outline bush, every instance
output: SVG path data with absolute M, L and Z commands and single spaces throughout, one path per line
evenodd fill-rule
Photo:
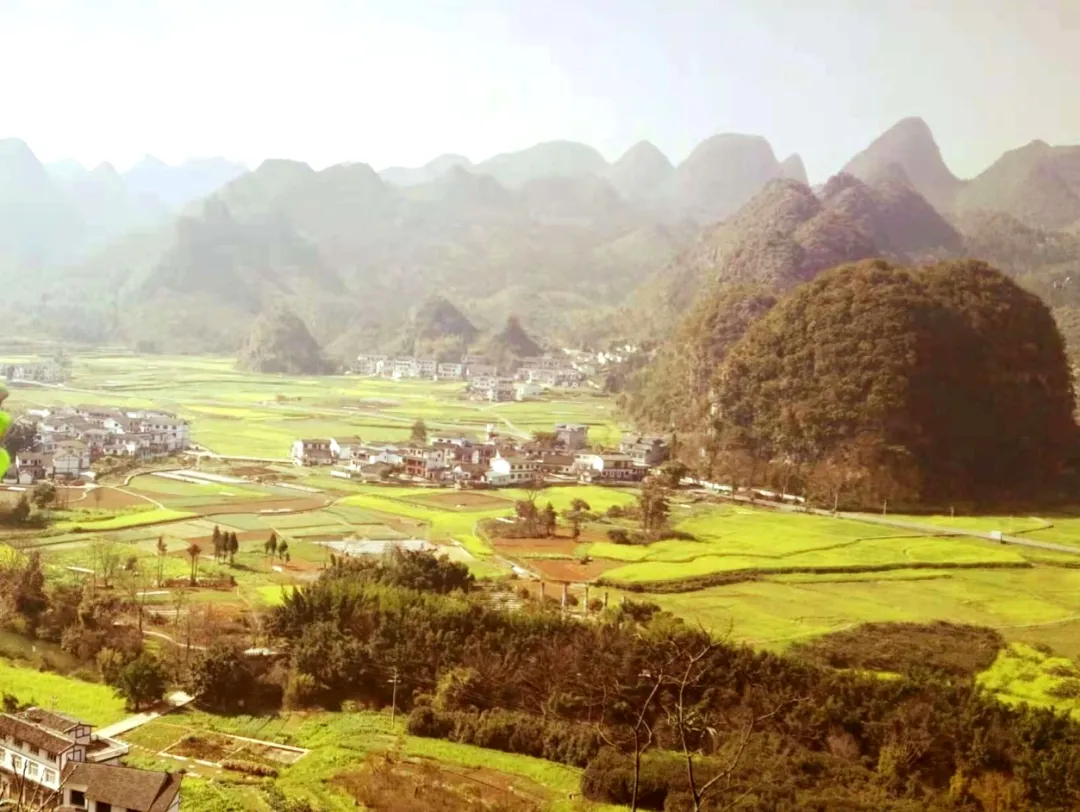
M 630 543 L 630 533 L 624 528 L 611 528 L 607 533 L 609 540 L 614 543 L 624 545 Z
M 586 767 L 581 786 L 583 796 L 589 800 L 616 805 L 630 805 L 633 782 L 632 763 L 630 759 L 610 748 L 604 748 Z M 685 766 L 672 752 L 665 755 L 647 753 L 642 758 L 638 795 L 638 804 L 640 809 L 663 810 L 669 794 L 686 790 Z
M 659 540 L 673 540 L 696 541 L 698 540 L 694 534 L 687 532 L 673 529 L 669 529 L 662 532 L 658 537 Z
M 1062 681 L 1048 690 L 1049 695 L 1061 699 L 1080 699 L 1080 679 L 1070 678 Z
M 464 712 L 440 712 L 429 706 L 418 706 L 409 714 L 405 731 L 411 735 L 447 739 L 451 741 L 583 767 L 596 755 L 600 746 L 599 736 L 591 726 L 544 718 L 517 712 L 493 710 L 480 713 Z
M 221 766 L 226 769 L 255 776 L 276 778 L 279 774 L 277 768 L 254 762 L 235 759 L 227 759 L 221 762 Z

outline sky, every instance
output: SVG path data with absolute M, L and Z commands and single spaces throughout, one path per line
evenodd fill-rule
M 462 153 L 475 161 L 551 139 L 590 143 L 612 161 L 638 140 L 651 140 L 677 164 L 709 135 L 730 131 L 764 135 L 781 158 L 800 152 L 814 182 L 827 177 L 898 119 L 916 114 L 929 122 L 949 166 L 962 177 L 975 175 L 1004 152 L 1039 138 L 1051 143 L 1079 143 L 1080 0 L 0 0 L 0 137 L 23 138 L 44 162 L 73 158 L 91 167 L 106 159 L 122 170 L 148 153 L 175 164 L 189 157 L 223 156 L 255 166 L 266 158 L 293 158 L 321 166 L 360 160 L 375 167 L 420 165 L 444 152 Z

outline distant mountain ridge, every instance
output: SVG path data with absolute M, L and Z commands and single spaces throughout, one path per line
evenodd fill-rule
M 972 181 L 959 180 L 949 169 L 926 122 L 912 117 L 898 122 L 847 163 L 847 171 L 812 191 L 798 153 L 781 159 L 761 136 L 728 133 L 709 137 L 676 165 L 651 142 L 638 142 L 612 162 L 586 144 L 554 140 L 479 161 L 447 153 L 418 168 L 394 167 L 377 172 L 364 162 L 343 163 L 317 171 L 305 162 L 271 158 L 252 171 L 216 158 L 172 167 L 148 158 L 123 175 L 107 164 L 90 171 L 71 161 L 43 167 L 22 141 L 0 141 L 0 282 L 22 273 L 5 307 L 11 329 L 97 341 L 121 341 L 189 352 L 234 352 L 268 304 L 283 297 L 310 327 L 317 342 L 345 353 L 404 334 L 421 305 L 435 293 L 445 298 L 482 335 L 517 313 L 527 333 L 563 343 L 595 342 L 631 333 L 661 338 L 712 284 L 745 283 L 783 291 L 838 263 L 883 256 L 904 264 L 961 255 L 982 246 L 1019 255 L 1031 288 L 1052 292 L 1042 281 L 1072 260 L 1046 260 L 1037 240 L 1019 227 L 1042 232 L 1058 253 L 1072 251 L 1080 228 L 1080 148 L 1034 143 L 1007 154 Z M 1018 246 L 970 241 L 963 229 L 986 214 L 1010 217 L 1004 235 Z

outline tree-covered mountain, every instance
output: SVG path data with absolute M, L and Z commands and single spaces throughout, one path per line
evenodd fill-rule
M 786 179 L 772 181 L 733 216 L 702 232 L 695 241 L 669 264 L 661 269 L 635 295 L 633 318 L 647 336 L 660 337 L 668 335 L 673 324 L 684 315 L 704 288 L 723 283 L 762 284 L 780 292 L 813 278 L 822 271 L 846 262 L 885 255 L 904 261 L 950 255 L 962 246 L 962 238 L 934 208 L 911 188 L 892 181 L 868 185 L 848 174 L 833 177 L 818 196 L 807 185 Z
M 1080 146 L 1054 147 L 1042 141 L 1034 141 L 1026 146 L 1010 151 L 966 185 L 957 197 L 956 206 L 961 213 L 983 210 L 1003 212 L 1031 226 L 1048 229 L 1075 229 L 1080 227 Z
M 942 505 L 1038 496 L 1058 478 L 1076 443 L 1075 400 L 1063 343 L 1046 305 L 987 264 L 968 260 L 909 269 L 878 260 L 840 267 L 795 290 L 751 326 L 730 351 L 718 374 L 712 401 L 717 434 L 714 447 L 731 477 L 745 464 L 764 467 L 780 463 L 814 495 L 861 507 L 880 505 Z
M 271 306 L 256 319 L 248 337 L 239 354 L 238 365 L 241 369 L 263 373 L 308 374 L 323 374 L 333 371 L 333 366 L 326 358 L 302 319 L 285 304 L 279 303 Z
M 75 207 L 26 144 L 18 139 L 0 139 L 0 268 L 17 268 L 35 271 L 53 264 L 67 261 L 76 255 L 81 238 L 81 224 Z
M 502 373 L 507 374 L 513 371 L 521 359 L 540 355 L 543 351 L 542 347 L 527 333 L 516 315 L 510 315 L 502 329 L 484 338 L 476 347 L 476 351 L 494 363 Z
M 950 211 L 963 184 L 946 165 L 931 130 L 922 118 L 912 117 L 900 121 L 872 142 L 865 150 L 854 157 L 841 171 L 872 184 L 883 179 L 895 179 L 898 168 L 904 174 L 915 190 L 942 212 Z

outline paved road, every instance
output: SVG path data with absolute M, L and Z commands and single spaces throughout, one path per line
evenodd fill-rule
M 1020 536 L 1003 534 L 999 536 L 993 533 L 950 528 L 897 519 L 886 516 L 878 516 L 840 511 L 835 513 L 826 509 L 808 508 L 799 504 L 772 501 L 765 499 L 752 499 L 747 496 L 737 494 L 732 497 L 735 501 L 751 504 L 762 505 L 785 512 L 800 513 L 809 513 L 825 517 L 838 518 L 913 531 L 930 536 L 949 536 L 974 538 L 1004 544 L 1080 556 L 1080 548 L 1035 540 Z M 730 494 L 730 487 L 713 483 L 687 479 L 684 483 L 714 491 L 724 488 Z
M 101 737 L 114 738 L 139 727 L 161 716 L 186 705 L 193 701 L 193 697 L 181 691 L 177 691 L 165 698 L 158 710 L 146 712 L 134 715 L 112 725 L 98 730 L 97 735 Z

